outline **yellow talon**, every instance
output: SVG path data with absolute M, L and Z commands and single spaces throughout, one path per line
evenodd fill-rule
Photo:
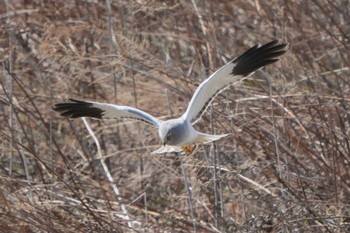
M 181 147 L 182 151 L 187 155 L 189 155 L 194 151 L 195 147 L 194 145 L 186 145 L 188 146 Z

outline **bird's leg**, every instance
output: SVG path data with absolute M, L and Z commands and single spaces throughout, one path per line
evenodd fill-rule
M 194 151 L 195 147 L 195 145 L 189 145 L 181 147 L 182 151 L 187 155 L 189 155 Z

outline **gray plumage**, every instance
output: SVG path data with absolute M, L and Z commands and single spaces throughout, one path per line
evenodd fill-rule
M 249 49 L 240 56 L 226 64 L 201 83 L 195 92 L 184 114 L 178 118 L 165 121 L 160 120 L 149 114 L 141 110 L 127 106 L 122 106 L 110 104 L 70 99 L 72 102 L 64 103 L 59 103 L 53 106 L 53 110 L 60 112 L 62 116 L 66 116 L 71 118 L 86 117 L 91 117 L 100 119 L 119 118 L 127 118 L 139 120 L 158 128 L 158 133 L 163 145 L 162 147 L 152 153 L 178 152 L 183 151 L 188 152 L 192 145 L 202 143 L 208 143 L 219 139 L 228 135 L 212 135 L 199 132 L 192 127 L 205 111 L 212 101 L 218 94 L 232 85 L 234 85 L 249 76 L 258 69 L 264 66 L 278 61 L 280 56 L 287 52 L 287 44 L 283 44 L 276 40 L 262 46 L 256 45 Z

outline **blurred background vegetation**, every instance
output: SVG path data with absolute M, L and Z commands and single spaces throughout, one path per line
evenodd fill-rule
M 350 91 L 349 70 L 350 2 L 343 0 L 299 0 L 199 1 L 108 0 L 102 1 L 5 0 L 0 2 L 0 156 L 0 232 L 346 232 L 350 231 Z M 154 155 L 149 154 L 160 145 L 156 130 L 140 122 L 87 120 L 98 140 L 100 150 L 81 119 L 67 120 L 51 110 L 52 105 L 70 97 L 137 107 L 163 119 L 181 115 L 197 86 L 224 63 L 258 43 L 265 43 L 277 38 L 290 44 L 288 53 L 277 63 L 255 73 L 249 80 L 226 91 L 215 100 L 196 128 L 209 133 L 232 133 L 229 137 L 210 145 L 200 147 L 197 153 L 185 157 L 174 154 Z

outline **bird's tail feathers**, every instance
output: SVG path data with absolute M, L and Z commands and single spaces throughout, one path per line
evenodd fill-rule
M 229 135 L 230 134 L 214 135 L 202 133 L 199 133 L 198 137 L 190 144 L 206 144 L 220 139 Z M 151 154 L 159 154 L 175 152 L 183 152 L 183 150 L 181 147 L 177 146 L 165 145 L 152 152 Z
M 196 140 L 196 143 L 204 143 L 204 144 L 212 142 L 220 139 L 229 135 L 230 134 L 214 135 L 203 133 L 199 133 L 199 135 Z
M 151 154 L 160 154 L 167 153 L 176 152 L 180 152 L 182 151 L 180 147 L 176 146 L 164 145 L 166 146 L 163 146 L 152 152 Z

